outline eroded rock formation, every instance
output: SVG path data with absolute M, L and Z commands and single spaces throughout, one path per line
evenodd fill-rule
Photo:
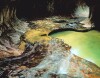
M 47 35 L 54 31 L 59 29 L 64 30 L 62 29 L 67 30 L 82 31 L 86 31 L 90 30 L 92 26 L 88 27 L 84 27 L 82 23 L 80 22 L 85 18 L 69 18 L 72 16 L 75 9 L 74 7 L 77 7 L 77 1 L 73 0 L 64 0 L 64 2 L 61 0 L 58 3 L 58 0 L 50 0 L 52 1 L 46 0 L 42 1 L 38 0 L 26 0 L 25 3 L 25 7 L 24 4 L 24 0 L 1 0 L 0 3 L 0 78 L 76 78 L 99 78 L 100 76 L 100 67 L 99 67 L 92 63 L 75 55 L 70 52 L 71 47 L 67 44 L 65 44 L 62 40 L 53 38 Z M 60 16 L 55 16 L 46 18 L 39 20 L 34 20 L 33 22 L 33 19 L 35 19 L 43 17 L 51 16 L 52 15 L 62 15 Z M 73 4 L 72 8 L 69 4 Z M 70 17 L 63 17 L 61 16 L 66 16 L 65 15 Z M 31 4 L 28 7 L 27 4 Z M 28 19 L 32 19 L 32 21 L 28 21 L 30 20 Z M 66 6 L 66 2 L 68 2 L 67 4 Z M 24 20 L 20 19 L 24 18 Z M 33 10 L 33 11 L 30 10 L 34 9 Z M 37 3 L 40 2 L 39 4 Z M 64 10 L 67 9 L 66 11 Z
M 11 57 L 2 59 L 0 59 L 0 77 L 3 78 L 7 78 L 5 77 L 12 78 L 22 78 L 20 77 L 29 78 L 61 78 L 93 78 L 99 78 L 100 76 L 100 68 L 94 64 L 71 53 L 70 51 L 71 47 L 63 42 L 62 40 L 53 38 L 47 42 L 47 41 L 38 42 L 32 43 L 34 44 L 28 43 L 26 44 L 26 48 L 23 54 L 19 56 L 15 57 Z

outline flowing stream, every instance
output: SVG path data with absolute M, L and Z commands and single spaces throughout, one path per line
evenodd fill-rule
M 74 53 L 74 54 L 79 56 L 85 59 L 87 59 L 87 60 L 92 62 L 99 66 L 100 66 L 100 32 L 93 30 L 86 32 L 82 32 L 68 31 L 64 31 L 55 33 L 50 35 L 51 37 L 55 37 L 61 39 L 63 39 L 65 43 L 70 44 L 68 45 L 72 46 L 71 52 Z

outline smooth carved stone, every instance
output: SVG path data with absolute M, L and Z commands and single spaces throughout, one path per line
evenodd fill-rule
M 72 48 L 69 45 L 65 44 L 62 40 L 55 38 L 52 39 L 47 42 L 49 43 L 37 42 L 33 43 L 35 44 L 28 43 L 26 44 L 26 48 L 23 54 L 17 57 L 13 57 L 2 59 L 0 59 L 0 77 L 4 77 L 13 78 L 13 77 L 18 78 L 24 77 L 25 78 L 94 78 L 99 78 L 100 76 L 100 68 L 94 64 L 73 54 L 72 54 L 70 50 Z

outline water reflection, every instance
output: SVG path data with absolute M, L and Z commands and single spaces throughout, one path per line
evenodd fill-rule
M 100 32 L 93 30 L 92 31 L 86 32 L 81 32 L 69 31 L 65 31 L 57 33 L 51 35 L 52 37 L 56 37 L 64 40 L 64 42 L 72 46 L 71 52 L 77 55 L 90 61 L 96 63 L 99 67 L 100 65 Z

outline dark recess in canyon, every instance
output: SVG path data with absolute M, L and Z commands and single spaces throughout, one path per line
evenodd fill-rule
M 85 2 L 91 9 L 92 6 L 93 11 L 92 9 L 91 15 L 92 13 L 91 21 L 94 22 L 95 26 L 95 29 L 99 30 L 99 22 L 100 18 L 99 13 L 100 15 L 99 6 L 100 8 L 99 1 L 100 0 L 92 0 L 94 1 L 90 0 L 58 0 L 60 1 L 56 0 L 0 0 L 0 26 L 1 24 L 0 28 L 1 28 L 3 24 L 5 27 L 3 27 L 5 30 L 6 25 L 11 23 L 8 22 L 10 21 L 16 17 L 16 15 L 19 19 L 32 20 L 38 18 L 42 18 L 55 15 L 67 16 L 71 16 L 74 12 L 77 7 L 77 4 L 80 4 L 78 5 L 83 4 L 83 6 Z M 9 10 L 9 14 L 8 15 L 6 14 Z M 10 26 L 9 29 L 11 26 L 10 24 Z M 2 20 L 3 18 L 3 22 Z
M 91 21 L 92 24 L 93 22 L 95 26 L 94 29 L 100 31 L 99 26 L 100 14 L 99 16 L 100 12 L 99 8 L 100 8 L 99 0 L 63 0 L 0 0 L 0 42 L 1 54 L 5 52 L 6 54 L 6 51 L 3 51 L 2 48 L 3 47 L 4 49 L 7 48 L 7 50 L 12 51 L 18 52 L 16 49 L 17 45 L 19 44 L 21 40 L 20 38 L 22 37 L 24 37 L 23 35 L 24 35 L 26 31 L 22 32 L 19 31 L 18 26 L 21 30 L 21 26 L 23 30 L 24 28 L 24 27 L 27 23 L 30 24 L 32 23 L 32 25 L 35 24 L 29 21 L 31 21 L 39 19 L 42 19 L 48 17 L 54 16 L 71 17 L 73 18 L 74 14 L 74 13 L 76 9 L 79 5 L 86 6 L 83 4 L 86 4 L 90 9 L 90 15 L 89 17 Z M 45 45 L 37 42 L 35 43 L 34 44 L 26 40 L 26 41 L 23 39 L 25 38 L 22 38 L 24 43 L 25 41 L 26 42 L 24 51 L 23 51 L 22 55 L 9 57 L 3 58 L 1 59 L 0 57 L 0 78 L 8 78 L 9 72 L 14 69 L 18 66 L 25 65 L 30 68 L 33 64 L 34 63 L 34 65 L 33 67 L 40 63 L 45 56 L 46 55 L 48 55 L 45 53 L 50 51 L 48 49 L 52 46 L 54 46 L 50 43 L 48 43 L 48 45 Z M 64 44 L 63 40 L 62 42 L 57 39 L 54 39 L 50 41 L 52 42 L 55 41 L 55 45 L 58 45 L 53 47 L 55 47 L 55 49 L 51 51 L 53 53 L 54 50 L 59 48 L 56 46 L 60 46 L 62 47 L 61 50 L 59 53 L 62 52 L 63 49 L 68 51 L 69 53 L 70 46 L 65 44 Z M 76 30 L 66 28 L 68 29 L 61 29 L 55 30 L 48 34 L 43 34 L 40 36 L 39 34 L 39 37 L 43 37 L 42 38 L 53 33 L 66 30 L 78 31 Z M 15 36 L 16 33 L 18 34 L 19 40 L 20 41 L 16 41 L 17 40 L 16 37 L 13 39 L 11 35 Z M 33 60 L 31 60 L 34 56 L 37 62 L 33 62 Z M 14 41 L 19 42 L 17 43 L 13 43 Z M 77 59 L 78 59 L 75 55 L 74 57 Z M 59 45 L 58 42 L 61 42 Z M 65 22 L 67 21 L 63 21 L 61 22 Z M 61 43 L 62 44 L 64 45 L 61 46 Z M 16 64 L 17 64 L 19 65 L 16 66 Z M 35 28 L 36 27 L 32 28 L 35 29 Z M 49 44 L 51 46 L 48 46 Z M 71 53 L 67 54 L 70 55 L 70 54 Z M 72 62 L 74 60 L 73 58 Z M 38 55 L 41 54 L 43 55 Z M 88 64 L 87 61 L 86 63 Z M 94 63 L 93 65 L 95 66 Z M 28 24 L 27 26 L 29 26 Z M 14 27 L 15 25 L 15 29 Z M 13 33 L 14 31 L 14 35 Z M 11 40 L 12 38 L 13 40 Z M 56 52 L 55 54 L 57 54 Z M 13 68 L 14 66 L 15 68 Z M 97 66 L 96 68 L 98 68 Z

